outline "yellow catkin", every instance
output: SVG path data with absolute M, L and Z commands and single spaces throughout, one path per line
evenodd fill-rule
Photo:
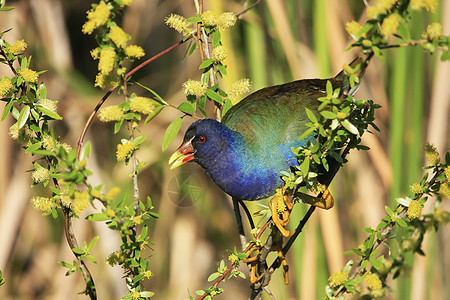
M 344 283 L 348 280 L 348 274 L 342 270 L 339 271 L 334 273 L 329 276 L 328 281 L 330 287 L 333 288 L 340 285 Z
M 378 276 L 375 274 L 369 272 L 365 277 L 364 279 L 368 286 L 370 290 L 375 291 L 377 291 L 381 289 L 382 287 L 382 283 Z
M 128 40 L 129 38 L 125 32 L 122 28 L 118 26 L 115 26 L 110 29 L 109 37 L 117 47 L 121 48 L 125 48 Z
M 123 120 L 125 114 L 123 109 L 117 105 L 112 105 L 114 106 L 108 106 L 103 108 L 99 111 L 98 116 L 99 120 L 103 122 L 119 121 Z
M 412 200 L 414 201 L 411 201 L 408 207 L 407 214 L 407 216 L 411 219 L 415 219 L 419 218 L 422 210 L 422 205 L 416 200 Z
M 138 59 L 144 56 L 145 54 L 144 50 L 142 47 L 135 45 L 130 45 L 125 48 L 125 53 L 127 57 L 132 58 L 138 58 Z
M 15 42 L 9 47 L 9 52 L 12 54 L 16 55 L 24 51 L 27 47 L 27 43 L 23 40 L 19 40 Z
M 13 85 L 10 79 L 6 77 L 4 77 L 4 78 L 0 80 L 0 96 L 5 96 L 11 89 Z
M 207 87 L 206 85 L 199 81 L 193 80 L 189 80 L 183 84 L 184 93 L 187 95 L 203 96 L 206 93 Z
M 37 82 L 39 76 L 37 72 L 33 70 L 27 68 L 19 71 L 19 73 L 22 77 L 25 80 L 29 82 Z

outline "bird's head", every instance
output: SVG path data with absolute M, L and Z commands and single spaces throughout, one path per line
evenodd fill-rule
M 169 161 L 171 165 L 171 170 L 187 162 L 192 161 L 196 162 L 206 168 L 208 167 L 208 163 L 217 159 L 217 157 L 221 157 L 221 153 L 232 140 L 232 131 L 224 125 L 217 121 L 212 119 L 203 119 L 192 123 L 186 132 L 182 143 L 175 153 L 173 153 Z

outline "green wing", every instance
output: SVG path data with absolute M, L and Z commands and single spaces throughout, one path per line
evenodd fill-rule
M 257 151 L 256 147 L 261 147 L 266 148 L 296 142 L 298 138 L 307 128 L 305 125 L 309 120 L 306 114 L 305 107 L 316 113 L 320 102 L 316 99 L 326 95 L 325 89 L 327 80 L 315 79 L 307 79 L 276 86 L 268 87 L 260 90 L 248 96 L 230 109 L 223 118 L 222 123 L 231 129 L 242 134 L 248 145 L 252 150 Z M 339 82 L 334 82 L 333 86 L 338 86 Z

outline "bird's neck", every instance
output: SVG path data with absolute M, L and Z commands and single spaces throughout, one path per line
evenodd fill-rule
M 261 154 L 250 150 L 247 144 L 241 134 L 227 128 L 226 137 L 227 142 L 221 145 L 219 152 L 203 161 L 199 162 L 216 184 L 229 194 L 234 197 L 247 200 L 253 200 L 268 197 L 280 184 L 280 174 L 278 170 L 275 170 L 269 161 L 267 161 L 268 157 L 262 157 Z

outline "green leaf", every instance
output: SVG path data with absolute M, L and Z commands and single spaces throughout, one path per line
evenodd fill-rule
M 175 119 L 167 128 L 164 134 L 162 142 L 162 151 L 164 152 L 172 142 L 178 133 L 181 127 L 182 123 L 182 117 Z
M 76 254 L 82 255 L 85 254 L 85 251 L 81 249 L 77 248 L 73 248 L 72 251 Z
M 47 90 L 44 84 L 42 82 L 39 87 L 38 94 L 41 99 L 43 99 L 47 98 Z
M 87 260 L 88 258 L 91 262 L 96 263 L 97 263 L 97 261 L 92 255 L 88 254 L 86 256 Z
M 38 142 L 34 144 L 33 144 L 26 149 L 25 152 L 26 153 L 32 153 L 38 149 L 42 146 L 42 142 Z
M 112 219 L 105 213 L 95 213 L 86 217 L 87 220 L 92 221 L 104 221 Z
M 219 72 L 224 75 L 227 75 L 226 66 L 222 65 L 224 64 L 218 63 L 216 66 Z
M 333 89 L 331 81 L 328 80 L 326 84 L 326 92 L 329 96 L 330 95 L 333 93 Z
M 221 96 L 212 90 L 211 89 L 207 89 L 206 91 L 206 95 L 211 99 L 221 104 L 223 103 L 223 100 Z
M 208 277 L 207 281 L 209 282 L 213 281 L 222 275 L 223 274 L 218 273 L 220 272 L 216 272 L 212 274 Z
M 229 99 L 228 98 L 225 102 L 225 103 L 222 110 L 222 117 L 226 115 L 227 111 L 233 106 L 232 101 Z
M 369 260 L 371 264 L 375 267 L 375 269 L 379 270 L 380 269 L 383 267 L 383 263 L 382 262 L 383 256 L 381 256 L 377 259 L 375 259 L 372 255 L 370 258 L 369 256 Z
M 355 135 L 358 135 L 359 132 L 356 126 L 352 124 L 349 120 L 345 119 L 341 121 L 341 123 L 344 127 L 345 128 L 351 133 Z
M 198 23 L 202 22 L 202 20 L 201 16 L 195 16 L 197 17 L 192 17 L 187 19 L 188 22 L 191 23 Z
M 99 238 L 99 236 L 95 236 L 91 241 L 88 246 L 88 251 L 91 251 L 95 245 Z
M 221 35 L 219 30 L 216 30 L 213 34 L 212 40 L 213 46 L 214 47 L 216 47 L 220 45 L 221 39 Z
M 319 113 L 321 114 L 321 115 L 327 119 L 336 119 L 337 117 L 338 116 L 334 113 L 330 111 L 323 111 Z
M 16 101 L 12 100 L 8 102 L 5 107 L 3 111 L 2 118 L 1 116 L 1 121 L 4 121 L 8 115 L 11 110 L 11 109 L 13 105 Z
M 80 154 L 80 158 L 79 160 L 81 161 L 88 157 L 89 157 L 91 150 L 91 145 L 90 141 L 89 141 L 85 143 L 85 144 L 81 149 Z
M 165 107 L 161 105 L 159 106 L 157 106 L 149 116 L 145 119 L 144 124 L 144 125 L 146 124 L 161 112 L 161 110 Z
M 63 261 L 58 261 L 58 265 L 59 264 L 64 267 L 69 268 L 74 268 L 75 266 L 76 265 L 71 265 L 70 263 Z
M 39 111 L 51 118 L 55 120 L 61 120 L 62 118 L 58 113 L 54 111 L 43 105 L 39 104 L 37 104 L 36 107 Z
M 404 228 L 408 226 L 407 223 L 402 219 L 398 218 L 397 217 L 396 222 L 399 226 L 404 227 Z
M 385 205 L 385 210 L 388 215 L 388 216 L 392 218 L 394 215 L 394 213 L 390 207 L 386 206 Z
M 316 128 L 312 127 L 308 129 L 300 135 L 299 139 L 303 139 L 307 137 L 316 130 L 314 129 Z
M 196 103 L 184 102 L 183 102 L 176 108 L 183 112 L 187 114 L 191 114 L 191 115 L 195 113 L 196 109 Z
M 204 59 L 200 66 L 199 65 L 199 69 L 205 69 L 212 65 L 214 63 L 214 59 Z
M 155 212 L 151 211 L 148 212 L 148 213 L 151 217 L 156 218 L 164 218 L 163 216 Z
M 137 146 L 138 146 L 143 143 L 144 139 L 145 141 L 145 136 L 142 135 L 137 137 L 133 140 L 133 144 Z
M 120 121 L 115 123 L 114 128 L 114 134 L 116 134 L 120 129 L 122 125 L 124 120 L 122 120 Z
M 307 108 L 305 108 L 305 110 L 309 119 L 310 120 L 314 123 L 318 122 L 318 121 L 315 115 L 312 111 Z
M 150 291 L 141 291 L 140 294 L 141 297 L 145 298 L 149 298 L 155 295 L 155 293 Z
M 26 105 L 21 111 L 19 115 L 18 122 L 18 129 L 21 129 L 26 123 L 29 117 L 30 113 L 30 106 Z
M 302 163 L 301 163 L 299 167 L 304 177 L 305 175 L 305 178 L 308 174 L 310 165 L 310 161 L 309 157 L 306 157 Z

